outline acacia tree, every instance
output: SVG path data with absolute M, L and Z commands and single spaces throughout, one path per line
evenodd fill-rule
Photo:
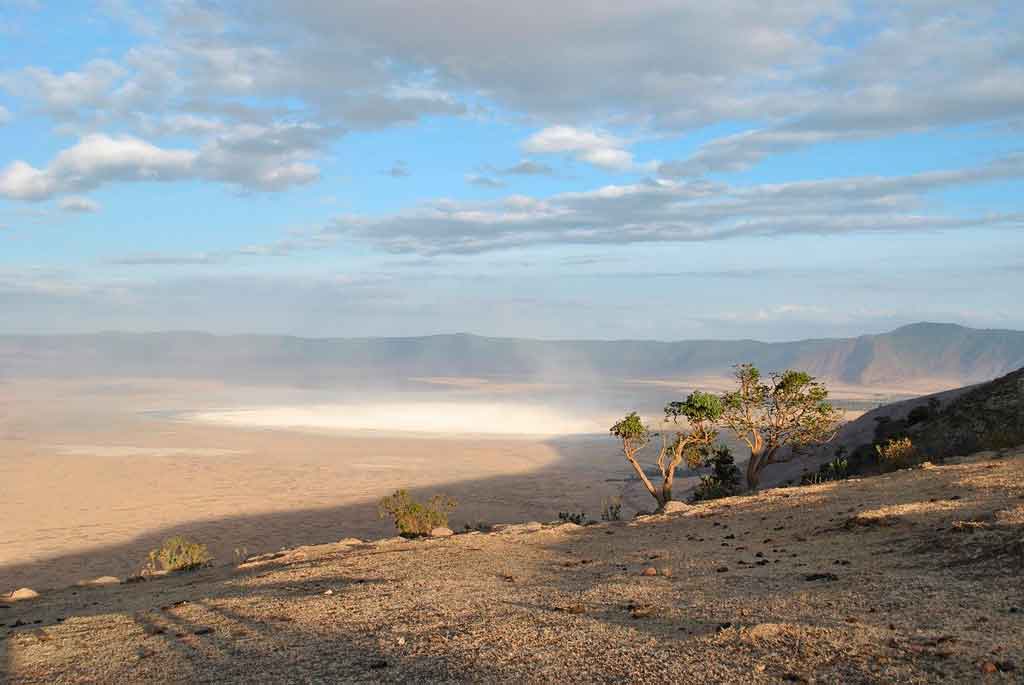
M 644 486 L 657 502 L 659 511 L 672 499 L 672 491 L 676 468 L 686 459 L 692 468 L 700 461 L 700 448 L 709 446 L 717 436 L 714 424 L 722 414 L 722 404 L 719 398 L 708 393 L 694 392 L 683 402 L 676 401 L 668 403 L 665 408 L 665 419 L 678 427 L 667 432 L 675 434 L 671 442 L 666 436 L 666 432 L 655 433 L 645 426 L 636 412 L 632 412 L 610 428 L 610 433 L 621 440 L 623 455 L 632 466 Z M 652 437 L 660 435 L 661 439 L 657 462 L 661 480 L 657 486 L 652 482 L 637 459 L 637 454 L 651 442 Z M 687 427 L 680 426 L 680 419 L 686 419 Z
M 735 375 L 739 385 L 738 390 L 722 395 L 723 410 L 721 419 L 750 449 L 751 455 L 746 470 L 747 487 L 751 490 L 757 490 L 763 469 L 771 464 L 787 461 L 793 458 L 801 447 L 830 441 L 834 436 L 842 414 L 827 401 L 828 392 L 825 386 L 807 373 L 793 370 L 770 374 L 768 382 L 762 382 L 760 371 L 750 363 L 736 366 Z M 781 450 L 790 446 L 788 453 Z

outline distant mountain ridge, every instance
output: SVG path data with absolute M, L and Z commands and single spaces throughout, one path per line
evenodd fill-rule
M 953 324 L 917 323 L 878 335 L 769 343 L 750 340 L 638 341 L 553 341 L 482 337 L 463 333 L 403 338 L 339 338 L 317 339 L 270 335 L 217 335 L 189 332 L 139 333 L 106 333 L 71 335 L 0 335 L 0 377 L 123 375 L 221 378 L 227 380 L 327 384 L 340 381 L 436 376 L 541 379 L 607 379 L 678 378 L 727 374 L 735 363 L 751 362 L 768 371 L 799 367 L 825 379 L 865 385 L 935 378 L 961 385 L 984 381 L 1024 366 L 1024 331 L 973 329 Z

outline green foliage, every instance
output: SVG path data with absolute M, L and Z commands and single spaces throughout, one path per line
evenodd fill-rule
M 457 504 L 453 498 L 443 495 L 435 495 L 426 503 L 421 503 L 414 500 L 406 490 L 400 489 L 393 494 L 381 499 L 379 503 L 379 518 L 391 518 L 402 536 L 409 537 L 416 537 L 429 534 L 436 527 L 447 527 L 449 513 L 455 509 Z
M 164 541 L 160 547 L 149 552 L 148 559 L 144 574 L 151 574 L 159 570 L 174 572 L 194 570 L 209 564 L 211 560 L 210 555 L 206 546 L 189 540 L 182 536 L 174 536 Z
M 681 417 L 687 418 L 691 423 L 704 422 L 715 422 L 720 418 L 723 412 L 723 405 L 721 399 L 714 394 L 696 391 L 689 395 L 685 402 L 675 401 L 669 402 L 665 408 L 665 417 L 675 420 Z
M 874 445 L 882 471 L 892 471 L 911 467 L 921 462 L 922 458 L 912 441 L 909 437 L 889 439 L 884 445 Z
M 770 374 L 768 381 L 764 382 L 758 369 L 749 363 L 736 366 L 737 390 L 722 395 L 721 402 L 723 408 L 721 419 L 752 450 L 747 472 L 748 487 L 755 489 L 759 481 L 761 471 L 768 465 L 785 460 L 780 452 L 785 446 L 797 450 L 805 446 L 828 441 L 834 434 L 842 414 L 827 401 L 828 392 L 825 386 L 806 372 L 794 370 Z
M 609 429 L 611 434 L 625 441 L 645 443 L 649 440 L 650 433 L 636 412 L 631 412 Z
M 602 512 L 601 517 L 602 521 L 617 521 L 621 520 L 621 516 L 622 502 L 621 497 L 614 496 L 609 498 L 605 498 L 602 502 Z
M 820 466 L 818 471 L 813 473 L 806 473 L 802 476 L 801 485 L 808 485 L 847 479 L 851 475 L 849 461 L 844 457 L 840 456 Z
M 568 512 L 561 512 L 557 515 L 561 521 L 566 522 L 573 523 L 577 525 L 585 525 L 587 522 L 586 514 L 582 512 L 578 513 Z
M 736 465 L 730 449 L 724 444 L 714 449 L 706 451 L 704 457 L 704 466 L 712 468 L 711 474 L 701 476 L 700 484 L 693 493 L 693 501 L 701 501 L 721 498 L 737 494 L 740 489 L 740 471 Z

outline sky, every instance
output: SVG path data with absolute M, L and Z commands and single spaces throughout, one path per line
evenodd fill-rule
M 274 0 L 0 0 L 0 333 L 185 330 L 355 337 L 467 332 L 497 336 L 575 339 L 793 339 L 878 333 L 921 320 L 1024 330 L 1024 3 L 998 0 L 658 0 L 561 2 Z

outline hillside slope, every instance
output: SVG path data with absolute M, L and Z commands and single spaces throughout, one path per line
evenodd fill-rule
M 368 383 L 419 376 L 485 377 L 586 381 L 601 379 L 674 378 L 728 374 L 734 364 L 749 361 L 769 370 L 800 368 L 829 379 L 854 384 L 895 384 L 909 380 L 936 379 L 949 386 L 986 380 L 1024 365 L 1024 331 L 974 330 L 951 324 L 914 324 L 880 335 L 774 343 L 751 341 L 546 341 L 483 337 L 461 334 L 413 338 L 311 339 L 277 336 L 217 336 L 199 333 L 104 334 L 60 336 L 0 336 L 0 378 L 15 376 L 151 376 L 206 377 L 253 382 L 276 382 L 324 385 L 348 381 Z
M 488 534 L 468 533 L 446 539 L 358 541 L 295 550 L 266 559 L 136 584 L 70 589 L 3 606 L 0 633 L 0 666 L 11 684 L 49 683 L 496 682 L 860 683 L 1021 682 L 1024 655 L 1024 450 L 1003 456 L 981 455 L 936 468 L 903 471 L 875 478 L 780 490 L 693 506 L 678 514 L 590 526 L 524 524 Z

